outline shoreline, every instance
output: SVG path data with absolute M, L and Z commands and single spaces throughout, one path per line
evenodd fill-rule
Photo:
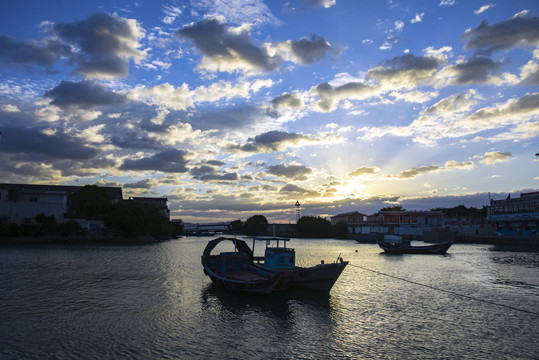
M 48 235 L 44 236 L 0 237 L 0 245 L 17 245 L 48 244 L 110 244 L 124 244 L 128 245 L 135 244 L 152 244 L 175 239 L 174 237 L 165 239 L 157 238 L 148 235 L 133 237 L 126 237 L 115 235 L 66 236 L 59 235 Z M 455 243 L 488 245 L 513 247 L 528 250 L 535 250 L 539 251 L 539 237 L 504 237 L 482 236 L 459 236 L 455 239 Z M 341 240 L 355 240 L 349 238 Z
M 97 244 L 101 243 L 110 244 L 150 244 L 168 240 L 158 239 L 152 236 L 141 236 L 133 237 L 113 236 L 103 235 L 79 236 L 45 235 L 47 236 L 32 236 L 10 237 L 0 237 L 0 245 L 24 245 L 55 244 L 53 243 L 62 244 L 90 244 L 94 243 Z

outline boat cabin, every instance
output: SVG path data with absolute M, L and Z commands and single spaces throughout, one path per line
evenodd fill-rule
M 282 247 L 267 247 L 265 251 L 264 263 L 266 268 L 281 270 L 295 269 L 295 250 L 290 248 Z
M 253 240 L 253 250 L 254 248 L 254 242 L 257 240 L 262 240 L 266 241 L 266 247 L 263 260 L 264 260 L 264 267 L 269 269 L 280 270 L 290 270 L 295 268 L 295 249 L 286 247 L 286 241 L 291 240 L 287 238 L 281 238 L 273 237 L 269 238 L 255 237 Z M 272 246 L 272 241 L 276 242 L 276 246 Z M 280 246 L 280 242 L 284 243 Z
M 409 247 L 411 244 L 410 240 L 405 240 L 400 236 L 394 235 L 390 235 L 386 234 L 383 239 L 382 242 L 388 245 L 400 247 Z

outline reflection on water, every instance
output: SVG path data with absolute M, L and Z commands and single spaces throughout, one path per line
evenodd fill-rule
M 347 241 L 295 240 L 289 244 L 297 250 L 298 263 L 307 266 L 318 264 L 320 260 L 333 261 L 339 254 L 350 263 L 329 294 L 300 291 L 269 296 L 229 293 L 213 285 L 203 273 L 199 258 L 207 242 L 191 237 L 147 246 L 77 245 L 3 246 L 0 250 L 0 359 L 36 359 L 59 358 L 82 359 L 124 358 L 225 359 L 266 358 L 278 359 L 437 358 L 507 358 L 534 359 L 539 352 L 537 316 L 494 304 L 511 305 L 535 313 L 539 312 L 538 253 L 490 251 L 488 246 L 454 244 L 446 256 L 397 255 L 387 256 L 375 245 Z M 440 291 L 436 287 L 468 296 L 464 298 Z M 487 299 L 491 304 L 472 299 Z

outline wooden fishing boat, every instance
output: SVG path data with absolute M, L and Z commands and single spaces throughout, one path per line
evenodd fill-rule
M 255 237 L 253 241 L 253 252 L 255 240 L 261 240 L 266 241 L 266 245 L 264 257 L 255 257 L 258 266 L 262 269 L 276 273 L 293 275 L 293 280 L 292 287 L 297 288 L 322 291 L 329 292 L 339 277 L 342 272 L 348 264 L 348 261 L 344 261 L 339 255 L 336 262 L 332 263 L 326 263 L 322 260 L 320 264 L 310 267 L 300 267 L 295 265 L 295 249 L 286 246 L 286 242 L 291 240 L 287 238 L 267 237 L 268 238 Z M 271 245 L 274 241 L 274 246 Z
M 394 235 L 385 235 L 383 240 L 378 241 L 379 247 L 385 251 L 383 252 L 394 254 L 445 254 L 450 247 L 453 243 L 452 241 L 440 243 L 432 244 L 428 245 L 416 246 L 411 245 L 410 240 L 406 240 L 402 239 L 402 237 Z
M 253 254 L 250 248 L 244 241 L 233 238 L 219 237 L 219 238 L 209 241 L 203 253 L 201 261 L 203 266 L 204 272 L 213 282 L 220 285 L 230 291 L 236 291 L 254 293 L 269 294 L 285 290 L 290 287 L 294 277 L 293 274 L 273 272 L 265 270 L 253 264 Z M 234 247 L 233 251 L 227 252 L 222 252 L 217 255 L 212 255 L 211 252 L 217 245 L 224 241 L 229 241 L 233 243 Z

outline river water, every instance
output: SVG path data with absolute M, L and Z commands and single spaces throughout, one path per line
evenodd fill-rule
M 184 238 L 150 245 L 70 244 L 6 245 L 0 247 L 0 359 L 384 359 L 538 359 L 539 353 L 539 252 L 497 251 L 489 245 L 454 244 L 445 255 L 384 255 L 376 244 L 358 244 L 352 241 L 295 239 L 287 244 L 296 249 L 298 265 L 309 266 L 319 263 L 321 259 L 334 262 L 339 255 L 350 262 L 329 295 L 299 292 L 269 297 L 228 293 L 212 286 L 209 278 L 203 274 L 200 258 L 208 238 Z

